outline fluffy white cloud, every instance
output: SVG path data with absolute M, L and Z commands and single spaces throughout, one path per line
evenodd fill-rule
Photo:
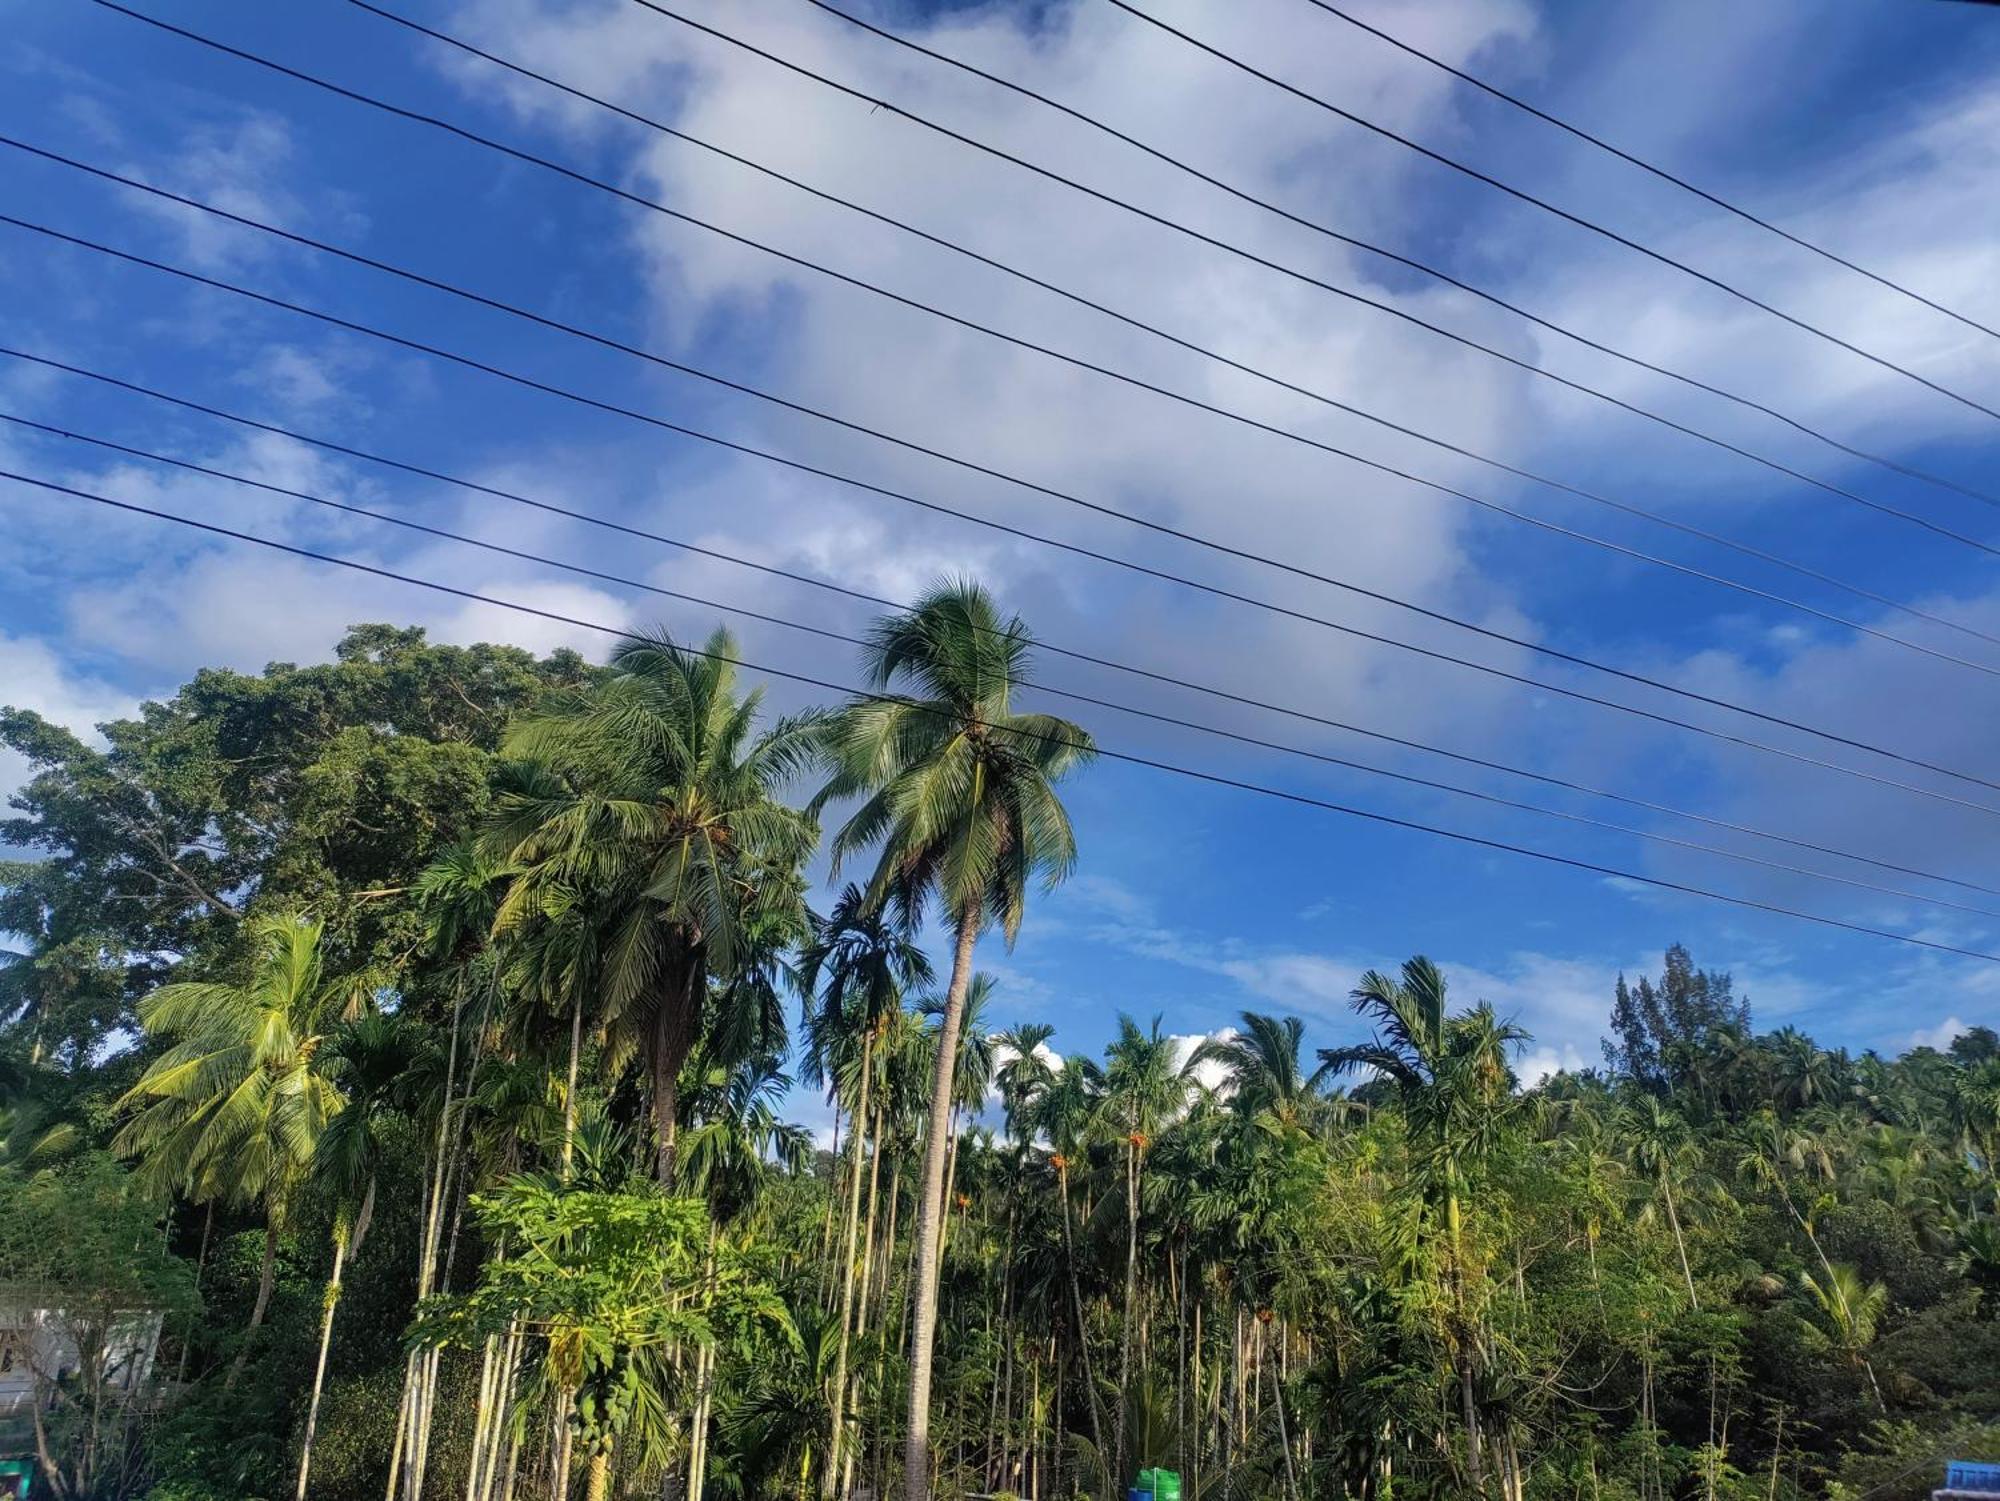
M 1955 1039 L 1970 1030 L 1970 1026 L 1956 1015 L 1952 1015 L 1933 1027 L 1916 1029 L 1909 1034 L 1908 1043 L 1910 1047 L 1928 1047 L 1939 1050 L 1946 1050 Z
M 99 740 L 95 726 L 131 715 L 138 706 L 137 698 L 91 676 L 75 671 L 49 642 L 32 637 L 0 634 L 0 705 L 33 711 L 87 740 Z M 29 765 L 11 749 L 0 748 L 0 807 L 26 781 Z

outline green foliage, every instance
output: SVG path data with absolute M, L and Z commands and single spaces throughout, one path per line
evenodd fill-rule
M 1522 1088 L 1509 1067 L 1522 1034 L 1424 959 L 1361 977 L 1353 999 L 1373 1036 L 1320 1051 L 1306 1021 L 1257 1011 L 1197 1051 L 1127 1016 L 1099 1058 L 972 967 L 971 940 L 988 925 L 1015 937 L 1031 885 L 1066 875 L 1077 849 L 1056 785 L 1091 756 L 1081 728 L 1016 710 L 1033 638 L 974 586 L 943 585 L 870 638 L 874 699 L 766 724 L 723 635 L 702 650 L 636 637 L 605 668 L 362 626 L 329 664 L 203 675 L 90 746 L 28 714 L 0 712 L 0 736 L 35 773 L 1 836 L 43 858 L 0 869 L 0 917 L 21 954 L 0 960 L 0 1309 L 56 1309 L 84 1357 L 48 1378 L 40 1437 L 57 1501 L 248 1501 L 290 1493 L 310 1430 L 312 1497 L 421 1501 L 546 1496 L 567 1453 L 590 1501 L 702 1490 L 701 1501 L 851 1501 L 905 1484 L 903 1438 L 924 1417 L 938 1494 L 1114 1500 L 1141 1464 L 1178 1470 L 1188 1496 L 1242 1501 L 1888 1501 L 1927 1494 L 1946 1458 L 2000 1458 L 2000 1037 L 1977 1028 L 1946 1049 L 1853 1057 L 1790 1027 L 1760 1034 L 1728 977 L 1671 948 L 1662 971 L 1608 995 L 1607 1067 Z M 820 804 L 852 797 L 832 853 L 870 863 L 820 917 L 805 908 Z M 136 1315 L 161 1329 L 139 1405 L 90 1372 Z M 910 1411 L 925 1234 L 940 1256 L 927 1410 Z M 791 1067 L 833 1104 L 838 1151 L 792 1121 Z M 928 908 L 962 940 L 940 994 L 920 919 Z M 816 762 L 830 772 L 819 801 L 796 807 L 791 782 Z M 791 1055 L 787 992 L 802 1002 L 802 1047 Z

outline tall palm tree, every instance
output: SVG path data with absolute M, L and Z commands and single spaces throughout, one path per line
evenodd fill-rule
M 847 1179 L 840 1324 L 837 1335 L 830 1401 L 834 1415 L 821 1481 L 821 1497 L 833 1496 L 847 1443 L 848 1371 L 854 1315 L 857 1240 L 860 1222 L 862 1142 L 869 1129 L 871 1085 L 876 1068 L 875 1045 L 910 987 L 930 982 L 932 969 L 906 922 L 894 921 L 880 905 L 870 906 L 862 889 L 850 884 L 842 891 L 828 917 L 814 920 L 812 935 L 799 957 L 795 981 L 808 999 L 806 1075 L 811 1082 L 828 1081 L 837 1093 L 852 1061 L 853 1088 L 846 1092 L 849 1115 Z
M 1652 1184 L 1652 1190 L 1670 1225 L 1691 1307 L 1698 1310 L 1700 1306 L 1687 1252 L 1680 1206 L 1674 1187 L 1699 1158 L 1700 1144 L 1682 1117 L 1654 1095 L 1643 1095 L 1619 1111 L 1617 1131 L 1628 1165 Z
M 277 1239 L 327 1126 L 342 1104 L 322 1053 L 332 1027 L 361 1013 L 367 993 L 354 983 L 325 975 L 321 924 L 293 916 L 256 919 L 250 934 L 250 957 L 242 981 L 190 981 L 163 986 L 140 1002 L 139 1019 L 147 1035 L 169 1043 L 119 1103 L 134 1112 L 113 1141 L 115 1150 L 141 1158 L 141 1180 L 199 1201 L 219 1199 L 262 1206 L 267 1224 L 258 1289 L 246 1334 L 224 1385 L 234 1387 L 269 1306 L 274 1280 Z
M 851 702 L 831 725 L 825 744 L 834 772 L 813 805 L 855 796 L 864 799 L 832 843 L 836 863 L 881 846 L 868 896 L 914 914 L 936 900 L 953 932 L 953 961 L 942 1014 L 918 1211 L 905 1476 L 909 1501 L 929 1499 L 929 1415 L 946 1148 L 961 1027 L 976 939 L 987 924 L 997 922 L 1010 944 L 1018 935 L 1031 879 L 1053 887 L 1074 868 L 1076 839 L 1054 784 L 1092 758 L 1092 744 L 1082 728 L 1053 716 L 1018 712 L 1013 699 L 1027 683 L 1032 637 L 1018 617 L 1002 618 L 985 590 L 967 581 L 935 585 L 910 611 L 878 622 L 867 646 L 866 667 L 877 696 Z
M 1147 1148 L 1164 1126 L 1184 1110 L 1194 1089 L 1199 1049 L 1183 1059 L 1177 1039 L 1163 1033 L 1161 1018 L 1155 1015 L 1149 1030 L 1142 1030 L 1130 1016 L 1120 1014 L 1117 1036 L 1107 1048 L 1103 1095 L 1099 1107 L 1100 1128 L 1120 1149 L 1124 1166 L 1127 1240 L 1118 1386 L 1121 1393 L 1130 1390 L 1131 1349 L 1136 1315 L 1141 1178 Z M 1122 1474 L 1128 1460 L 1124 1404 L 1116 1416 L 1113 1456 Z
M 610 1064 L 615 1071 L 636 1056 L 650 1083 L 658 1178 L 673 1179 L 679 1074 L 703 1025 L 710 975 L 732 976 L 753 954 L 755 931 L 800 902 L 796 873 L 816 837 L 811 818 L 778 802 L 778 792 L 814 753 L 810 718 L 785 719 L 757 734 L 761 692 L 738 693 L 734 639 L 719 629 L 699 651 L 681 647 L 664 635 L 627 637 L 613 653 L 609 677 L 569 695 L 510 731 L 504 751 L 518 763 L 514 782 L 500 794 L 488 840 L 521 870 L 498 913 L 501 928 L 558 905 L 581 902 L 590 914 Z
M 1354 1010 L 1376 1021 L 1377 1033 L 1369 1043 L 1320 1051 L 1323 1075 L 1336 1076 L 1358 1069 L 1372 1069 L 1394 1084 L 1427 1186 L 1443 1210 L 1448 1234 L 1455 1247 L 1460 1239 L 1462 1220 L 1461 1192 L 1465 1166 L 1489 1146 L 1501 1120 L 1511 1080 L 1506 1055 L 1509 1048 L 1527 1037 L 1518 1027 L 1498 1021 L 1484 1003 L 1458 1017 L 1448 1016 L 1446 979 L 1431 961 L 1419 955 L 1404 964 L 1398 980 L 1370 970 L 1353 993 Z
M 1099 1396 L 1092 1372 L 1088 1330 L 1078 1275 L 1069 1178 L 1071 1166 L 1081 1163 L 1103 1085 L 1103 1074 L 1094 1061 L 1079 1054 L 1065 1058 L 1032 1107 L 1032 1123 L 1050 1144 L 1050 1165 L 1056 1170 L 1061 1212 L 1063 1258 L 1071 1299 L 1071 1313 L 1092 1441 L 1101 1453 L 1104 1449 L 1103 1423 L 1099 1411 Z
M 334 1258 L 323 1300 L 321 1332 L 297 1475 L 295 1501 L 305 1501 L 336 1309 L 343 1289 L 343 1272 L 351 1258 L 359 1256 L 372 1219 L 378 1176 L 386 1150 L 384 1135 L 391 1117 L 401 1113 L 421 1041 L 417 1027 L 399 1015 L 368 1014 L 346 1025 L 334 1037 L 329 1051 L 331 1074 L 344 1102 L 318 1139 L 312 1176 L 334 1205 L 333 1240 Z

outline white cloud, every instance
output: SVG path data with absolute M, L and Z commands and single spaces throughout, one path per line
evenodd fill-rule
M 1970 1030 L 1970 1026 L 1956 1015 L 1951 1015 L 1934 1027 L 1916 1029 L 1909 1034 L 1908 1046 L 1912 1048 L 1927 1047 L 1942 1051 L 1949 1048 L 1955 1039 Z
M 61 654 L 46 640 L 0 632 L 0 705 L 32 711 L 88 741 L 102 743 L 95 726 L 132 715 L 138 707 L 137 698 L 66 664 Z M 0 808 L 28 778 L 29 764 L 11 749 L 0 748 Z
M 1556 1073 L 1568 1071 L 1574 1072 L 1592 1066 L 1574 1046 L 1566 1045 L 1559 1049 L 1544 1047 L 1530 1047 L 1523 1051 L 1514 1062 L 1514 1068 L 1521 1089 L 1532 1089 Z

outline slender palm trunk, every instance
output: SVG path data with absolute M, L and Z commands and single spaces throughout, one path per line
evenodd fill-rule
M 930 1455 L 929 1414 L 939 1281 L 939 1255 L 945 1168 L 956 1061 L 980 913 L 975 905 L 958 914 L 954 961 L 941 1024 L 918 1212 L 913 1316 L 911 1334 L 909 1398 L 905 1446 L 905 1487 L 907 1501 L 930 1501 Z
M 311 1391 L 295 1492 L 296 1501 L 305 1501 L 310 1467 L 328 1360 L 333 1322 L 342 1287 L 342 1275 L 350 1238 L 343 1230 L 334 1237 L 335 1254 L 330 1279 L 325 1292 L 323 1317 L 316 1366 Z
M 433 1291 L 449 1160 L 462 1135 L 464 1110 L 452 1110 L 454 1088 L 458 1085 L 459 1046 L 464 1005 L 462 988 L 454 998 L 443 1096 L 432 1159 L 428 1166 L 416 1290 L 419 1301 Z M 425 1358 L 424 1351 L 412 1350 L 407 1356 L 385 1491 L 386 1501 L 394 1501 L 400 1487 L 408 1489 L 404 1465 L 414 1455 L 420 1374 Z M 472 1075 L 476 1074 L 484 1046 L 476 1048 L 463 1087 L 468 1100 Z
M 1114 1479 L 1121 1479 L 1128 1471 L 1126 1416 L 1129 1405 L 1130 1364 L 1137 1282 L 1139 1147 L 1136 1140 L 1128 1138 L 1126 1154 L 1126 1195 L 1128 1215 L 1128 1241 L 1124 1291 L 1118 1388 L 1119 1399 L 1115 1420 L 1116 1433 L 1114 1450 L 1117 1469 Z
M 1669 1178 L 1663 1173 L 1660 1180 L 1666 1207 L 1686 1285 L 1690 1298 L 1691 1309 L 1699 1311 L 1698 1297 L 1692 1277 L 1683 1234 Z
M 876 1230 L 882 1150 L 883 1112 L 877 1105 L 866 1132 L 869 1143 L 869 1169 L 864 1228 L 861 1237 L 861 1258 L 857 1276 L 857 1297 L 852 1334 L 853 1343 L 859 1344 L 867 1329 L 877 1235 Z M 858 1442 L 847 1446 L 837 1493 L 843 1498 L 851 1495 L 860 1446 Z M 855 1391 L 844 1389 L 839 1399 L 842 1411 L 851 1411 L 859 1405 Z M 861 1378 L 858 1370 L 850 1377 L 849 1388 L 859 1388 Z M 889 1246 L 882 1252 L 885 1262 L 893 1251 Z
M 1279 1363 L 1278 1348 L 1280 1341 L 1272 1343 L 1271 1352 L 1273 1388 L 1281 1450 L 1283 1454 L 1287 1493 L 1292 1501 L 1298 1501 L 1299 1491 L 1291 1440 L 1286 1418 L 1286 1408 L 1282 1369 Z
M 563 1134 L 561 1157 L 561 1179 L 567 1183 L 571 1173 L 577 1115 L 576 1100 L 583 1017 L 583 987 L 579 986 L 573 1003 L 566 1086 L 564 1096 Z
M 860 1147 L 862 1132 L 851 1124 L 849 1136 L 849 1188 L 842 1269 L 840 1323 L 835 1370 L 830 1396 L 832 1424 L 819 1495 L 829 1501 L 835 1490 L 843 1452 L 847 1445 L 847 1375 L 850 1352 L 850 1330 L 853 1318 L 860 1205 Z M 872 1024 L 863 1036 L 860 1083 L 851 1122 L 867 1120 L 874 1031 Z
M 1098 1393 L 1095 1387 L 1090 1361 L 1084 1311 L 1076 1269 L 1067 1170 L 1066 1166 L 1058 1169 L 1062 1205 L 1065 1260 L 1075 1322 L 1077 1347 L 1083 1382 L 1088 1399 L 1087 1412 L 1091 1427 L 1091 1439 L 1100 1454 L 1104 1452 Z

